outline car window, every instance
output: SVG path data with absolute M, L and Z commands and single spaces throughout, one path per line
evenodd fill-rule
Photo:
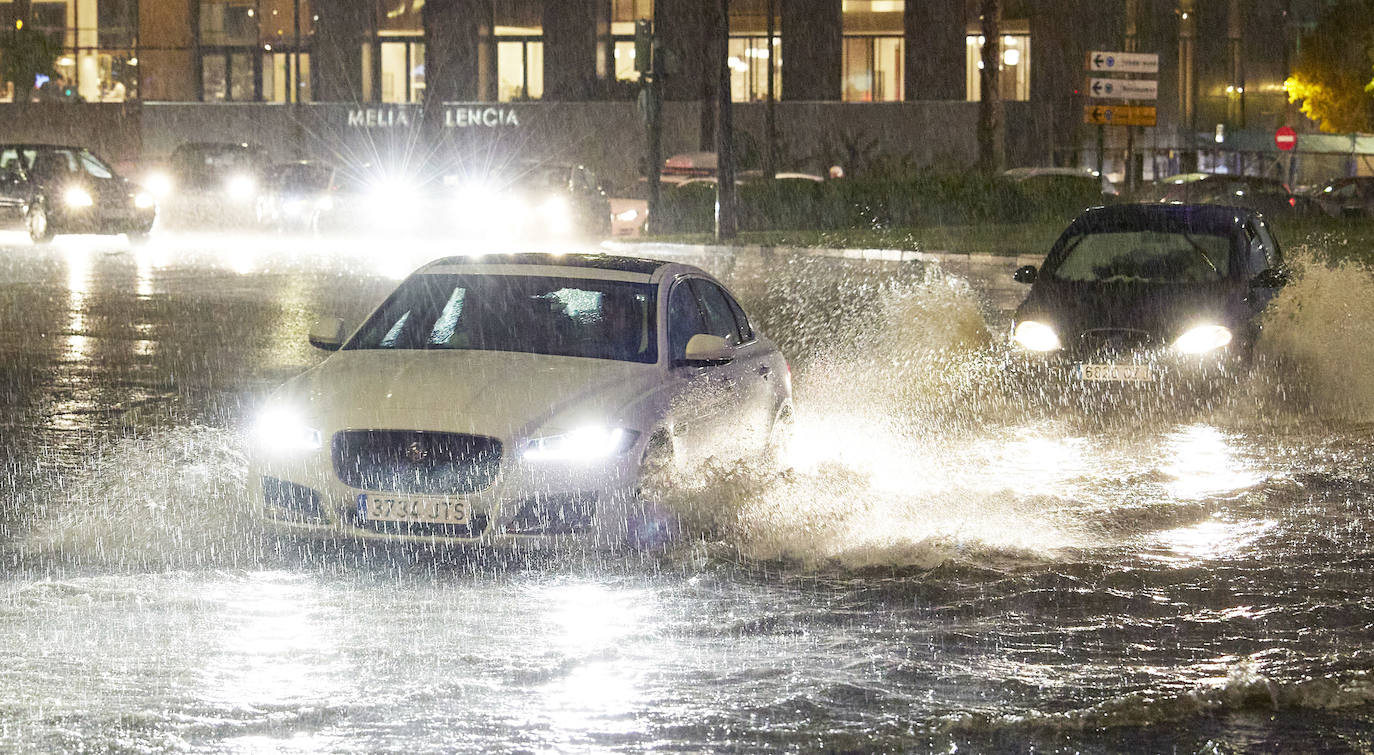
M 748 343 L 755 340 L 755 335 L 749 322 L 747 317 L 738 303 L 728 292 L 725 292 L 725 296 L 737 323 L 743 343 Z
M 708 281 L 700 279 L 691 279 L 690 284 L 698 296 L 703 308 L 707 333 L 722 337 L 731 345 L 738 345 L 743 342 L 732 310 L 725 295 L 718 286 Z
M 1085 233 L 1068 240 L 1057 263 L 1047 272 L 1056 279 L 1079 282 L 1128 282 L 1171 283 L 1202 282 L 1220 280 L 1228 275 L 1231 244 L 1228 236 L 1205 233 L 1190 233 L 1147 230 L 1097 233 Z
M 653 288 L 646 283 L 532 276 L 430 274 L 417 276 L 405 282 L 362 327 L 344 349 L 438 350 L 443 349 L 506 351 L 653 363 L 657 360 L 657 342 L 655 337 Z
M 7 175 L 12 172 L 19 171 L 24 167 L 17 150 L 13 148 L 0 151 L 0 172 Z
M 1258 235 L 1263 244 L 1266 257 L 1264 265 L 1267 268 L 1275 268 L 1282 265 L 1282 256 L 1280 248 L 1267 223 L 1263 220 L 1258 220 L 1256 226 Z
M 35 149 L 22 151 L 30 173 L 37 179 L 47 179 L 58 178 L 78 171 L 75 158 L 69 150 L 51 149 Z
M 696 297 L 685 279 L 674 284 L 669 296 L 667 317 L 668 321 L 669 353 L 674 361 L 685 358 L 686 344 L 694 334 L 705 332 L 700 307 Z
M 80 164 L 86 173 L 91 176 L 98 179 L 109 179 L 113 177 L 113 171 L 106 165 L 91 153 L 83 151 L 79 154 Z

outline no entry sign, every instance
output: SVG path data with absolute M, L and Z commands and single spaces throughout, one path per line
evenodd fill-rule
M 1282 126 L 1276 130 L 1274 141 L 1277 148 L 1282 151 L 1291 151 L 1295 149 L 1297 141 L 1297 133 L 1292 127 L 1286 126 Z

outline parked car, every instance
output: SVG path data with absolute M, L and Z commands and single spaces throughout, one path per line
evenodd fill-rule
M 1056 377 L 1084 383 L 1140 383 L 1173 379 L 1211 378 L 1231 373 L 1246 363 L 1258 334 L 1261 312 L 1286 280 L 1281 251 L 1265 218 L 1252 209 L 1212 205 L 1128 204 L 1089 209 L 1072 222 L 1056 242 L 1040 267 L 1026 266 L 1016 270 L 1015 279 L 1032 287 L 1014 315 L 1011 341 Z
M 270 229 L 316 231 L 322 217 L 334 210 L 335 171 L 332 166 L 316 162 L 298 161 L 273 165 L 268 171 L 256 201 L 256 212 L 258 223 Z
M 1367 176 L 1336 178 L 1319 186 L 1312 191 L 1310 196 L 1327 215 L 1334 217 L 1366 217 L 1374 214 L 1374 177 Z
M 78 146 L 42 144 L 0 144 L 0 223 L 25 227 L 34 243 L 47 243 L 57 234 L 74 233 L 124 234 L 134 241 L 142 240 L 150 234 L 157 217 L 157 204 L 152 194 L 121 176 L 104 161 L 88 150 Z
M 336 353 L 273 393 L 257 424 L 250 456 L 251 476 L 271 524 L 281 533 L 426 542 L 553 542 L 570 537 L 611 545 L 672 530 L 666 517 L 643 492 L 650 477 L 711 455 L 766 454 L 791 413 L 790 368 L 775 345 L 755 329 L 736 300 L 717 280 L 689 265 L 634 258 L 592 255 L 511 254 L 445 258 L 425 265 L 404 281 L 348 338 L 340 320 L 324 320 L 311 330 L 311 344 Z
M 1217 204 L 1250 208 L 1272 217 L 1305 216 L 1320 212 L 1320 208 L 1310 198 L 1296 194 L 1284 183 L 1276 179 L 1257 176 L 1199 173 L 1189 173 L 1168 177 L 1158 182 L 1154 199 L 1160 202 L 1181 204 L 1194 203 Z

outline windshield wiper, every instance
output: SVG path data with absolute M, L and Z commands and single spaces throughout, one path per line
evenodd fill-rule
M 1180 232 L 1185 239 L 1202 258 L 1214 274 L 1220 274 L 1215 265 L 1210 259 L 1203 247 L 1197 243 L 1189 233 L 1185 231 Z

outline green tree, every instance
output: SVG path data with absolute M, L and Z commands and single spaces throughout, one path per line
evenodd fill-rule
M 22 28 L 0 31 L 0 81 L 14 84 L 16 101 L 23 101 L 29 98 L 23 93 L 32 91 L 37 76 L 42 75 L 52 76 L 60 48 L 46 35 L 26 25 Z
M 1302 35 L 1295 66 L 1285 85 L 1290 101 L 1299 104 L 1302 112 L 1317 123 L 1323 131 L 1339 133 L 1368 132 L 1374 129 L 1374 37 L 1374 0 L 1340 0 L 1327 6 L 1312 29 Z

